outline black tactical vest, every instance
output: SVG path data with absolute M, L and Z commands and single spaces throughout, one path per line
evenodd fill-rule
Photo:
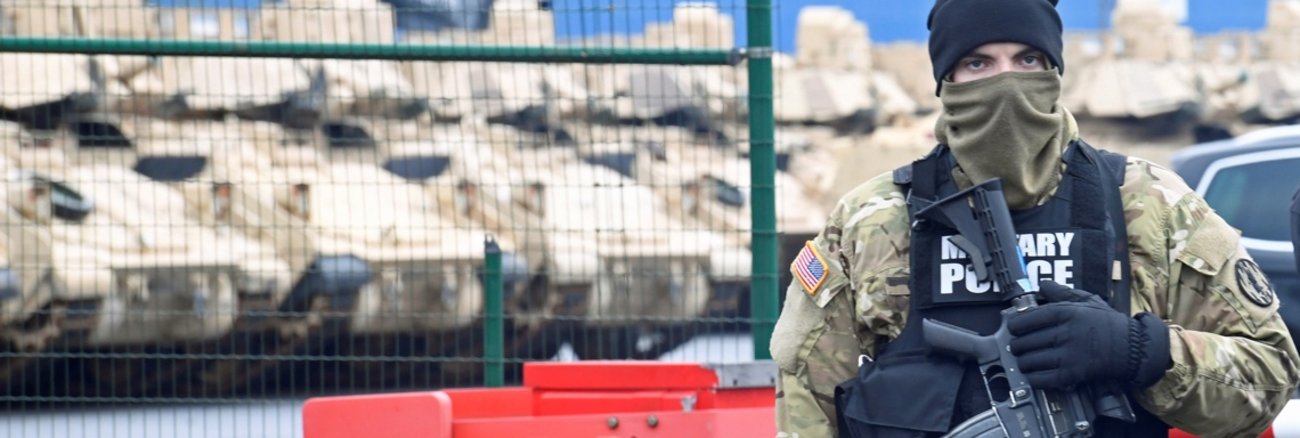
M 977 281 L 968 257 L 948 240 L 958 232 L 930 221 L 916 221 L 913 199 L 939 200 L 958 191 L 950 174 L 956 163 L 946 146 L 940 145 L 925 157 L 895 172 L 895 183 L 907 189 L 909 213 L 912 217 L 910 300 L 908 321 L 898 338 L 877 349 L 874 361 L 864 361 L 857 376 L 836 388 L 840 436 L 853 438 L 938 437 L 970 417 L 990 409 L 990 400 L 975 363 L 931 351 L 922 338 L 920 320 L 936 319 L 987 335 L 997 331 L 1001 323 L 1000 311 L 1008 305 L 993 285 Z M 1102 295 L 1117 310 L 1129 314 L 1129 273 L 1126 231 L 1119 188 L 1123 181 L 1125 156 L 1096 150 L 1080 140 L 1071 144 L 1063 155 L 1067 170 L 1052 199 L 1037 207 L 1011 212 L 1031 281 L 1049 280 Z M 1095 437 L 1167 435 L 1167 426 L 1132 402 L 1140 418 L 1137 425 L 1098 419 Z

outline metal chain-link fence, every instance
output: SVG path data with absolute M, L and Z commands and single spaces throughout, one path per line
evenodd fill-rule
M 763 2 L 721 4 L 510 0 L 429 2 L 411 0 L 167 1 L 11 0 L 0 2 L 0 210 L 0 421 L 21 436 L 209 436 L 289 436 L 301 432 L 279 403 L 319 395 L 507 384 L 517 381 L 521 363 L 534 360 L 665 359 L 742 362 L 763 356 L 777 309 L 779 273 L 826 214 L 813 195 L 818 176 L 788 172 L 792 162 L 817 158 L 805 140 L 774 143 L 770 6 Z M 84 420 L 117 409 L 156 413 L 157 405 L 173 408 L 170 418 L 108 414 L 108 425 Z M 775 200 L 794 213 L 776 222 Z
M 933 148 L 937 100 L 924 44 L 872 42 L 867 26 L 843 8 L 752 0 L 711 3 L 619 0 L 0 0 L 0 387 L 0 437 L 294 436 L 302 433 L 298 406 L 306 397 L 514 384 L 527 361 L 629 359 L 741 362 L 764 358 L 790 264 L 803 244 L 819 232 L 838 195 Z M 1297 119 L 1294 39 L 1300 16 L 1292 8 L 1276 7 L 1259 35 L 1198 36 L 1146 2 L 1119 2 L 1109 31 L 1065 36 L 1070 66 L 1061 98 L 1090 142 L 1162 161 L 1180 145 Z M 920 27 L 927 5 L 879 9 L 913 12 Z

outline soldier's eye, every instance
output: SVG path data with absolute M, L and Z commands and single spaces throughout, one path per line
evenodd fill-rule
M 967 69 L 974 70 L 979 70 L 987 67 L 986 61 L 978 59 L 975 59 L 966 61 L 965 66 Z
M 1022 58 L 1022 64 L 1030 66 L 1036 66 L 1042 64 L 1042 59 L 1040 55 L 1028 55 Z

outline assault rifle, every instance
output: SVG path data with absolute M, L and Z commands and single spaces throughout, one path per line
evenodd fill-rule
M 1000 180 L 995 178 L 935 202 L 913 198 L 919 208 L 917 219 L 933 221 L 958 231 L 950 240 L 970 257 L 974 272 L 980 281 L 992 281 L 1011 305 L 1001 312 L 1002 322 L 999 331 L 987 336 L 945 323 L 928 319 L 923 321 L 923 334 L 926 342 L 937 350 L 977 361 L 992 405 L 991 410 L 967 420 L 945 436 L 951 438 L 990 437 L 1040 438 L 1045 437 L 1090 437 L 1095 434 L 1094 423 L 1098 415 L 1130 422 L 1135 421 L 1135 414 L 1125 394 L 1114 385 L 1103 387 L 1082 387 L 1067 391 L 1052 391 L 1032 388 L 1019 368 L 1017 359 L 1008 349 L 1011 337 L 1006 324 L 1009 317 L 1037 306 L 1038 287 L 1028 277 Z

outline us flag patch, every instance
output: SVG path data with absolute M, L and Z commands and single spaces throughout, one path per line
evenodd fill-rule
M 807 242 L 796 258 L 791 267 L 792 274 L 798 279 L 804 288 L 807 294 L 814 295 L 825 280 L 827 267 L 821 256 L 812 242 Z

